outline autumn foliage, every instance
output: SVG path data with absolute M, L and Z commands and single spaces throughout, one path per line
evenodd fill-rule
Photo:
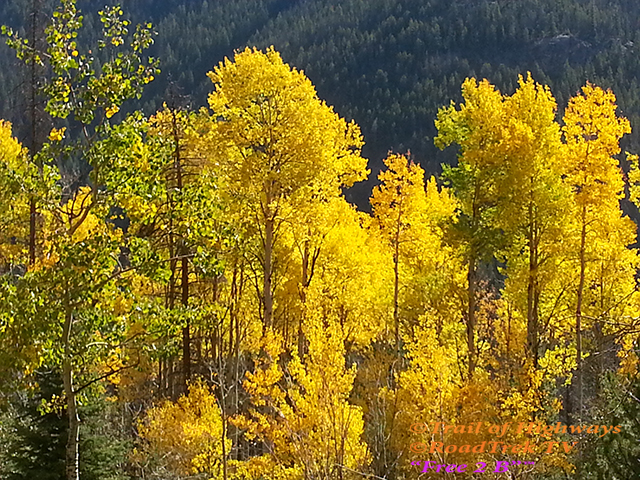
M 368 177 L 360 130 L 319 99 L 308 77 L 287 65 L 274 49 L 241 51 L 213 69 L 209 107 L 196 112 L 170 104 L 148 119 L 138 111 L 116 121 L 119 102 L 131 92 L 100 90 L 101 125 L 96 128 L 84 106 L 58 96 L 49 108 L 63 118 L 76 108 L 76 120 L 95 130 L 89 144 L 81 138 L 74 147 L 92 166 L 88 186 L 76 187 L 55 165 L 76 131 L 57 125 L 35 160 L 11 135 L 11 125 L 0 121 L 0 372 L 5 394 L 11 389 L 37 389 L 30 375 L 42 368 L 61 372 L 65 385 L 57 404 L 80 439 L 83 435 L 80 404 L 108 398 L 113 408 L 127 413 L 135 445 L 126 460 L 132 478 L 173 478 L 311 480 L 413 477 L 415 460 L 449 463 L 514 460 L 517 454 L 435 453 L 431 459 L 410 448 L 415 442 L 457 443 L 451 432 L 412 433 L 414 423 L 458 425 L 485 423 L 595 424 L 602 375 L 610 371 L 624 385 L 636 373 L 638 325 L 636 226 L 620 207 L 625 195 L 638 199 L 637 164 L 626 177 L 627 164 L 618 158 L 620 138 L 631 130 L 627 121 L 617 115 L 614 94 L 589 83 L 567 104 L 561 123 L 551 90 L 527 75 L 510 96 L 499 91 L 486 80 L 468 79 L 462 87 L 463 102 L 439 110 L 437 147 L 458 146 L 458 163 L 429 178 L 411 154 L 390 153 L 371 196 L 371 213 L 360 212 L 344 198 L 344 189 Z M 578 471 L 577 450 L 527 456 L 536 468 L 513 470 L 514 479 L 549 478 Z M 59 69 L 66 85 L 73 89 L 74 50 L 62 50 Z M 78 479 L 78 440 L 67 439 L 67 479 Z M 29 261 L 30 201 L 36 206 L 35 260 Z M 132 90 L 151 79 L 143 64 L 144 76 L 129 72 Z M 522 432 L 509 431 L 503 441 L 515 444 L 526 441 Z M 457 478 L 429 471 L 426 478 Z

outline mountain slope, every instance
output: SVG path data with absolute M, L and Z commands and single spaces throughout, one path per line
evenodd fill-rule
M 141 103 L 150 113 L 168 99 L 168 87 L 185 95 L 193 106 L 204 106 L 211 84 L 204 74 L 224 57 L 247 45 L 263 47 L 273 44 L 290 64 L 304 70 L 314 83 L 320 95 L 342 115 L 356 120 L 362 126 L 374 174 L 388 150 L 411 151 L 428 172 L 438 172 L 440 163 L 453 161 L 453 152 L 439 152 L 433 147 L 434 119 L 439 107 L 459 99 L 461 82 L 468 76 L 486 77 L 507 93 L 513 92 L 518 76 L 531 70 L 536 80 L 549 84 L 561 108 L 586 80 L 614 90 L 623 113 L 640 126 L 640 39 L 637 32 L 640 5 L 630 0 L 303 0 L 185 0 L 168 4 L 159 0 L 133 0 L 126 5 L 134 21 L 152 20 L 160 33 L 153 52 L 163 60 L 163 71 Z M 16 118 L 17 102 L 6 100 L 17 87 L 9 70 L 0 69 L 0 114 L 8 118 Z M 368 184 L 355 188 L 355 197 L 362 206 L 375 179 L 373 174 Z M 21 3 L 27 6 L 31 0 L 12 0 L 3 7 L 12 14 L 5 18 L 15 19 Z M 94 12 L 104 3 L 90 0 L 80 3 L 86 12 Z M 640 139 L 636 133 L 626 141 L 625 147 L 640 151 Z M 7 48 L 0 49 L 0 66 L 7 65 Z

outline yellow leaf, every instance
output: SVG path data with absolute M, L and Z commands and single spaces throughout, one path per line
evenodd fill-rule
M 60 141 L 64 138 L 65 130 L 66 132 L 66 127 L 64 127 L 60 129 L 53 128 L 50 133 L 49 136 L 49 140 L 52 141 Z
M 107 108 L 105 114 L 107 118 L 111 118 L 114 115 L 119 111 L 119 107 L 116 105 L 112 105 L 111 107 Z

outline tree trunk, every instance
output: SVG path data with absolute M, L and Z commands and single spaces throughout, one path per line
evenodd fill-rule
M 71 354 L 71 338 L 73 318 L 72 310 L 69 304 L 69 293 L 67 288 L 66 295 L 66 305 L 65 320 L 63 328 L 63 341 L 64 349 L 63 372 L 63 384 L 67 407 L 68 425 L 68 435 L 66 447 L 66 480 L 79 480 L 79 432 L 80 420 L 78 414 L 76 395 L 73 386 L 73 372 Z
M 303 313 L 300 317 L 298 327 L 297 341 L 298 349 L 298 354 L 301 359 L 304 355 L 305 337 L 304 339 L 303 327 L 306 304 L 306 290 L 309 284 L 309 254 L 310 256 L 308 241 L 305 241 L 305 244 L 302 261 L 302 281 L 301 283 L 302 287 L 299 292 L 302 305 L 303 305 Z
M 527 343 L 528 357 L 532 360 L 534 369 L 538 367 L 539 327 L 538 311 L 539 307 L 538 274 L 538 251 L 535 221 L 533 214 L 533 204 L 529 205 L 529 216 L 530 222 L 528 235 L 529 257 L 529 270 L 527 290 Z
M 187 392 L 187 386 L 191 376 L 191 353 L 190 322 L 189 315 L 186 313 L 186 324 L 182 331 L 183 347 L 183 390 L 186 395 Z M 180 193 L 183 189 L 183 168 L 181 155 L 180 130 L 175 109 L 172 109 L 172 115 L 173 133 L 175 145 L 174 156 L 176 175 L 177 188 Z M 178 250 L 181 256 L 181 302 L 184 308 L 188 306 L 189 294 L 189 276 L 188 253 L 184 238 L 182 239 Z
M 273 309 L 272 286 L 272 260 L 274 221 L 272 217 L 269 202 L 271 198 L 267 197 L 267 202 L 265 224 L 264 260 L 264 282 L 263 287 L 264 315 L 264 328 L 270 328 L 273 323 Z
M 31 134 L 30 145 L 30 152 L 32 160 L 40 150 L 40 144 L 38 136 L 38 110 L 37 106 L 38 82 L 39 73 L 37 63 L 33 61 L 30 63 L 29 104 Z M 36 230 L 37 226 L 36 221 L 37 215 L 36 200 L 33 196 L 30 198 L 29 241 L 29 265 L 34 265 L 36 258 Z M 31 30 L 30 41 L 33 48 L 37 49 L 40 42 L 40 33 L 38 27 L 38 17 L 41 9 L 40 0 L 33 0 L 31 11 Z M 39 172 L 42 173 L 42 166 L 38 163 Z
M 190 320 L 188 312 L 186 315 L 186 324 L 183 330 L 183 365 L 184 387 L 184 392 L 187 393 L 187 385 L 191 377 L 191 355 Z M 189 293 L 189 280 L 188 259 L 184 256 L 182 259 L 182 304 L 184 307 L 188 307 Z
M 235 305 L 234 300 L 235 296 L 235 292 L 237 288 L 237 261 L 234 265 L 231 284 L 231 295 L 229 313 L 229 355 L 230 359 L 234 350 L 234 321 L 236 321 L 235 310 Z
M 472 208 L 472 228 L 473 236 L 471 240 L 471 251 L 469 256 L 467 277 L 468 287 L 467 293 L 468 295 L 467 326 L 468 368 L 468 377 L 470 381 L 473 377 L 477 361 L 475 345 L 475 334 L 478 284 L 477 275 L 478 259 L 479 255 L 475 240 L 481 225 L 481 208 L 478 199 L 480 193 L 478 184 L 476 184 Z
M 173 356 L 168 361 L 168 383 L 167 388 L 171 399 L 176 400 L 178 396 L 177 394 L 176 381 L 175 377 L 176 375 L 176 370 Z
M 396 223 L 396 229 L 394 241 L 394 258 L 393 256 L 394 264 L 394 311 L 393 316 L 395 332 L 395 340 L 396 354 L 397 358 L 400 358 L 400 344 L 399 297 L 399 254 L 400 232 L 402 216 L 403 213 L 402 208 L 402 202 L 399 203 L 398 210 L 398 215 Z
M 36 203 L 35 198 L 31 197 L 30 200 L 30 210 L 29 233 L 29 265 L 34 265 L 36 258 L 36 220 L 37 216 Z
M 222 435 L 221 444 L 222 456 L 223 476 L 223 480 L 228 480 L 228 461 L 226 447 L 226 439 L 228 428 L 228 417 L 226 407 L 226 385 L 225 378 L 227 369 L 223 365 L 222 361 L 223 351 L 223 336 L 222 331 L 219 337 L 220 341 L 218 360 L 218 376 L 220 392 L 220 405 L 222 425 Z
M 467 324 L 467 333 L 468 353 L 469 357 L 468 362 L 468 372 L 469 380 L 471 380 L 473 376 L 476 364 L 475 339 L 476 309 L 476 292 L 477 288 L 476 281 L 476 261 L 474 257 L 469 260 L 467 281 L 468 283 L 468 301 Z
M 395 332 L 395 338 L 396 356 L 400 358 L 400 344 L 399 321 L 399 240 L 399 232 L 397 232 L 395 241 L 394 264 L 394 311 L 393 315 Z
M 580 275 L 577 295 L 576 318 L 576 369 L 577 377 L 576 382 L 578 415 L 581 415 L 583 403 L 582 392 L 582 336 L 581 332 L 582 326 L 582 309 L 586 264 L 585 260 L 586 236 L 586 205 L 582 210 L 581 223 L 582 221 L 580 253 Z

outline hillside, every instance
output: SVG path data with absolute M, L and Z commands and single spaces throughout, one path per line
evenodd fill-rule
M 639 42 L 636 31 L 640 6 L 629 0 L 495 0 L 317 0 L 309 1 L 257 0 L 186 0 L 169 5 L 159 0 L 134 0 L 125 5 L 135 22 L 151 20 L 159 33 L 153 53 L 161 58 L 163 73 L 153 84 L 141 104 L 150 113 L 166 101 L 169 83 L 194 106 L 205 105 L 211 82 L 204 75 L 220 60 L 246 45 L 263 48 L 273 44 L 287 62 L 307 73 L 321 96 L 343 116 L 355 119 L 362 128 L 367 144 L 365 150 L 375 174 L 388 150 L 411 151 L 428 172 L 438 172 L 440 163 L 453 161 L 453 152 L 440 152 L 433 147 L 434 121 L 438 108 L 460 98 L 460 85 L 467 76 L 486 77 L 507 93 L 513 93 L 518 75 L 530 70 L 538 81 L 549 84 L 561 108 L 586 80 L 614 90 L 623 113 L 637 126 L 640 119 Z M 20 112 L 16 81 L 8 75 L 14 71 L 8 48 L 0 49 L 0 116 L 17 121 Z M 2 23 L 20 22 L 20 4 L 30 4 L 32 0 L 13 0 L 3 6 Z M 372 175 L 367 185 L 359 185 L 351 194 L 362 207 L 376 177 Z M 80 2 L 89 22 L 103 1 Z M 640 140 L 636 133 L 623 144 L 625 148 L 639 150 Z

